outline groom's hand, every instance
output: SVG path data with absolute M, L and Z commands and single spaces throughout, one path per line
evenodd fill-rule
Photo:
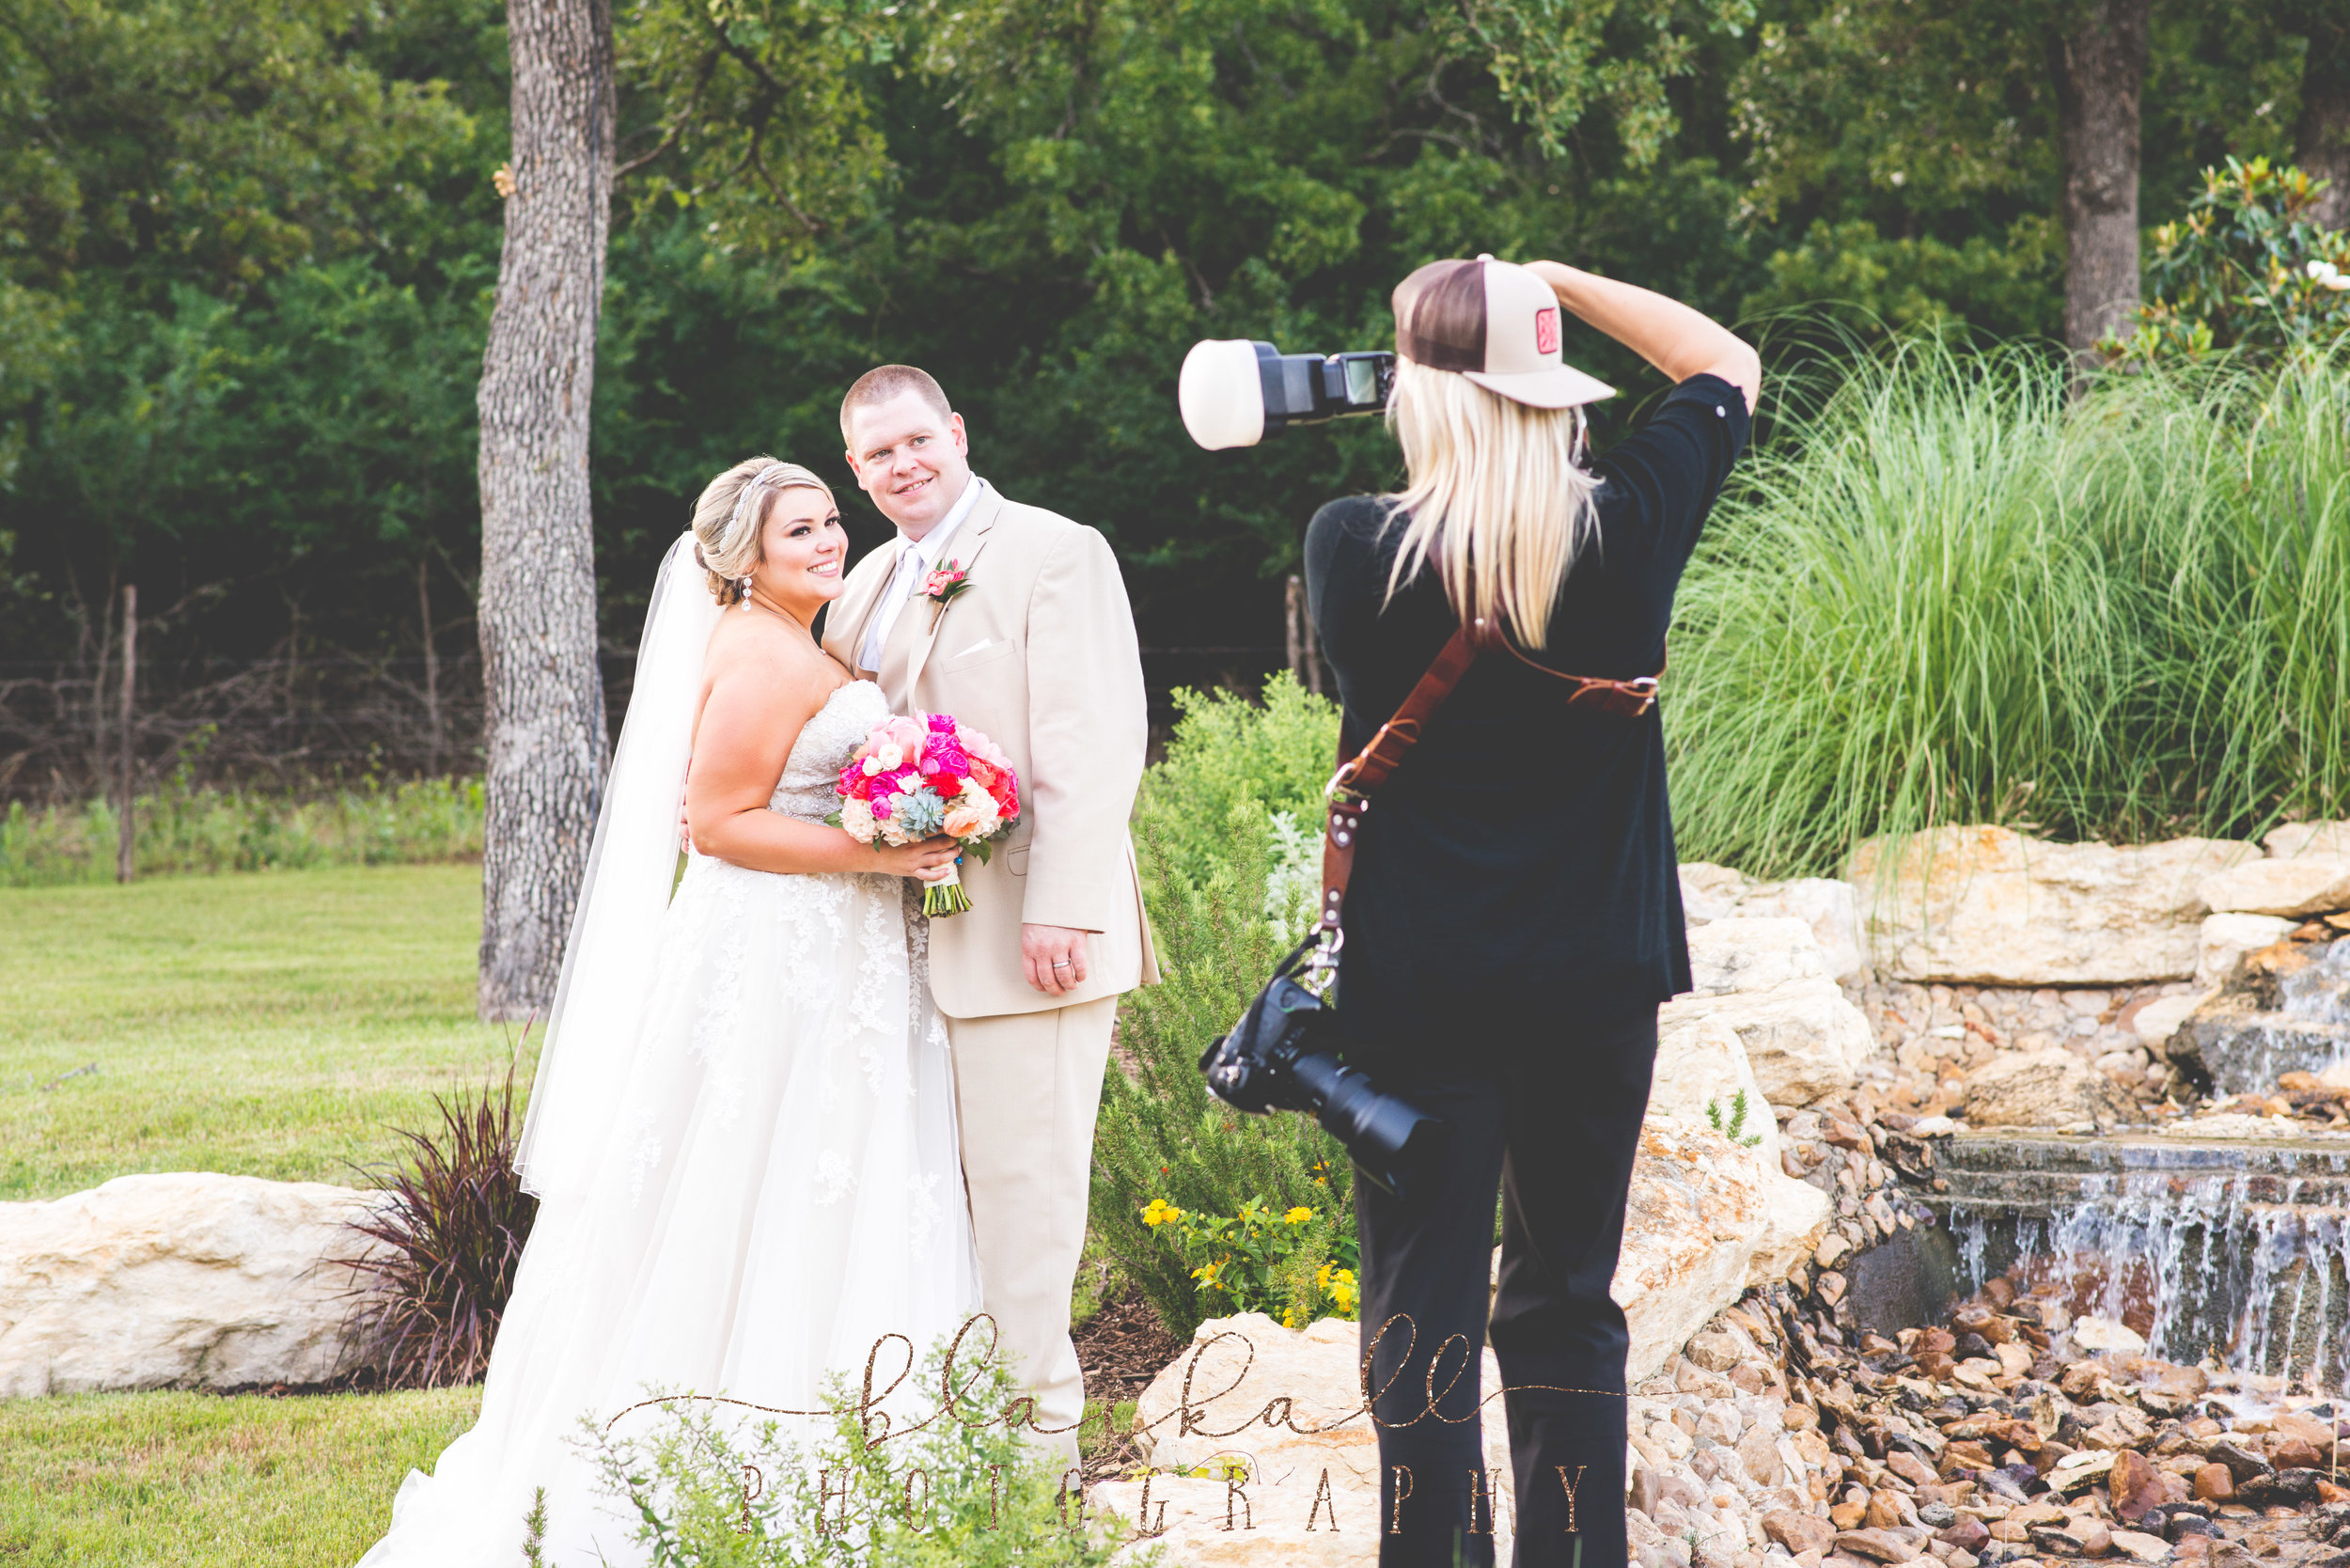
M 1086 980 L 1086 931 L 1042 924 L 1024 924 L 1021 932 L 1026 982 L 1049 996 L 1060 996 L 1083 984 Z

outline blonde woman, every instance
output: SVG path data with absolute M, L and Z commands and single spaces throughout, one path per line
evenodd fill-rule
M 841 593 L 845 542 L 832 492 L 807 468 L 759 457 L 714 478 L 660 571 L 517 1166 L 540 1204 L 487 1371 L 479 1421 L 443 1453 L 431 1476 L 411 1472 L 366 1568 L 506 1568 L 524 1560 L 526 1516 L 542 1488 L 547 1512 L 537 1560 L 565 1568 L 644 1562 L 631 1513 L 603 1495 L 578 1446 L 581 1420 L 607 1423 L 653 1390 L 721 1396 L 791 1410 L 817 1409 L 827 1373 L 857 1375 L 885 1334 L 926 1347 L 978 1309 L 976 1265 L 961 1177 L 946 1036 L 927 986 L 925 926 L 905 890 L 952 865 L 953 841 L 866 846 L 825 823 L 839 770 L 888 706 L 872 682 L 854 680 L 811 636 L 816 612 Z M 677 877 L 681 801 L 697 847 Z
M 1610 1568 L 1624 1561 L 1625 1319 L 1608 1295 L 1656 1043 L 1656 1006 L 1690 984 L 1657 711 L 1606 713 L 1564 675 L 1624 683 L 1661 674 L 1674 590 L 1712 504 L 1747 441 L 1760 369 L 1752 349 L 1699 313 L 1650 291 L 1543 261 L 1526 267 L 1482 259 L 1423 266 L 1394 291 L 1399 367 L 1389 415 L 1410 478 L 1401 494 L 1334 501 L 1312 519 L 1305 552 L 1312 614 L 1342 695 L 1345 752 L 1364 746 L 1462 624 L 1484 622 L 1486 645 L 1367 817 L 1346 898 L 1338 1011 L 1354 1059 L 1386 1088 L 1454 1126 L 1443 1163 L 1408 1203 L 1358 1181 L 1364 1348 L 1372 1360 L 1383 1479 L 1381 1568 L 1492 1562 L 1491 1480 L 1481 1470 L 1475 1348 L 1492 1338 L 1506 1391 L 1520 1568 Z M 1587 450 L 1583 405 L 1612 393 L 1560 359 L 1561 307 L 1638 353 L 1677 384 L 1644 427 L 1595 461 Z M 1504 1211 L 1499 1285 L 1488 1323 L 1488 1258 L 1497 1187 Z

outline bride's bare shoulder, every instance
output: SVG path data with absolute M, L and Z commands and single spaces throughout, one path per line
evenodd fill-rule
M 714 696 L 724 688 L 732 698 L 780 711 L 797 711 L 802 718 L 818 709 L 851 677 L 802 630 L 771 615 L 728 616 L 713 629 L 704 660 L 704 687 Z

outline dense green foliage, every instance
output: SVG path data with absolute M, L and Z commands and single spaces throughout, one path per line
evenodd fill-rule
M 2155 229 L 2147 280 L 2150 294 L 2133 328 L 2108 349 L 2126 363 L 2202 354 L 2216 348 L 2323 357 L 2350 336 L 2350 231 L 2324 229 L 2310 214 L 2318 194 L 2311 178 L 2297 167 L 2272 167 L 2264 157 L 2243 162 L 2231 157 L 2223 167 L 2204 170 L 2204 187 L 2183 218 Z
M 1010 491 L 1104 526 L 1122 555 L 1149 644 L 1266 646 L 1303 522 L 1322 499 L 1389 480 L 1393 449 L 1368 423 L 1210 457 L 1182 440 L 1170 393 L 1183 347 L 1205 334 L 1335 349 L 1385 337 L 1386 290 L 1413 264 L 1444 253 L 1550 254 L 1660 287 L 1722 317 L 1838 298 L 1861 328 L 1958 320 L 1998 334 L 2046 331 L 2060 289 L 2045 22 L 2003 0 L 1311 0 L 1272 8 L 1237 0 L 1010 0 L 879 6 L 865 0 L 638 0 L 618 8 L 623 159 L 594 413 L 599 553 L 607 642 L 625 651 L 657 552 L 708 473 L 750 450 L 776 449 L 836 475 L 838 390 L 877 358 L 913 358 L 939 371 L 972 420 L 979 468 Z M 336 647 L 414 657 L 429 618 L 446 653 L 463 644 L 475 541 L 471 402 L 501 226 L 492 176 L 505 156 L 503 12 L 494 0 L 0 1 L 0 658 L 93 675 L 116 583 L 140 583 L 152 684 L 192 682 L 206 661 Z M 2289 152 L 2308 33 L 2289 7 L 2159 7 L 2146 102 L 2148 216 L 2175 216 L 2202 164 Z M 1617 348 L 1582 334 L 1570 353 L 1632 392 L 1614 420 L 1657 384 Z M 879 531 L 852 496 L 861 543 Z
M 2338 816 L 2350 799 L 2350 371 L 2338 360 L 2267 370 L 2236 362 L 2102 380 L 2068 405 L 2062 368 L 2027 353 L 1968 354 L 1926 342 L 1869 362 L 1813 407 L 1793 415 L 1712 523 L 1680 597 L 1668 722 L 1680 852 L 1762 875 L 1834 870 L 1858 839 L 1937 822 L 2001 822 L 2055 835 L 2134 839 L 2192 830 L 2243 837 L 2283 816 Z

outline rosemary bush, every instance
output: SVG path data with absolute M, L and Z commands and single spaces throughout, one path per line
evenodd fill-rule
M 966 1358 L 955 1364 L 956 1405 L 942 1412 L 935 1402 L 909 1414 L 917 1425 L 895 1428 L 877 1415 L 869 1429 L 844 1379 L 828 1390 L 829 1423 L 812 1436 L 768 1418 L 739 1419 L 729 1406 L 680 1397 L 607 1429 L 584 1421 L 582 1440 L 607 1494 L 638 1521 L 633 1536 L 654 1568 L 1098 1568 L 1136 1532 L 1113 1516 L 1089 1514 L 1073 1481 L 1068 1489 L 1000 1419 L 1020 1392 L 998 1366 L 971 1367 Z M 940 1387 L 944 1348 L 933 1348 L 917 1383 L 925 1389 Z M 1147 1548 L 1120 1561 L 1150 1568 L 1160 1553 Z

